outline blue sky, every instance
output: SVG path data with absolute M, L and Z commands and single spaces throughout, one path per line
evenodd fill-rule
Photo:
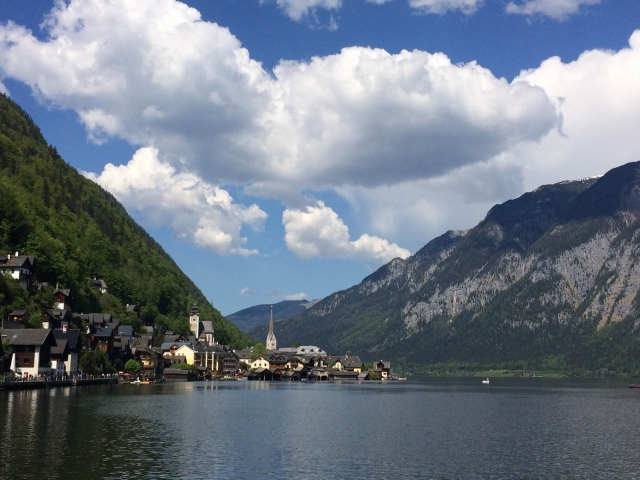
M 68 2 L 3 0 L 0 12 L 0 88 L 25 108 L 68 162 L 113 193 L 225 315 L 257 303 L 272 303 L 287 298 L 319 298 L 354 284 L 391 258 L 408 256 L 445 230 L 472 228 L 491 206 L 543 184 L 601 174 L 616 166 L 640 158 L 640 30 L 640 3 L 635 0 L 230 0 L 177 2 L 173 0 L 73 0 Z

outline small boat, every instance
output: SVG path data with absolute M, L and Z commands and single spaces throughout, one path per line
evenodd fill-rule
M 487 380 L 482 380 L 482 383 L 485 385 L 489 385 L 490 381 L 489 382 L 489 378 L 485 379 Z
M 636 388 L 636 389 L 640 388 L 640 384 L 631 384 L 627 386 L 630 388 Z

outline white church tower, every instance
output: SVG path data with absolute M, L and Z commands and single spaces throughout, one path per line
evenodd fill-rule
M 193 305 L 190 312 L 189 323 L 191 332 L 197 339 L 199 336 L 199 310 L 197 305 Z
M 276 338 L 274 332 L 273 309 L 273 307 L 271 307 L 271 314 L 270 319 L 269 330 L 266 341 L 266 345 L 265 345 L 267 350 L 275 350 L 277 349 L 277 345 Z

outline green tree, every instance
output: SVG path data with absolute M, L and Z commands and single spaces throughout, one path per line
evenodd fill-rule
M 134 375 L 138 373 L 141 369 L 141 365 L 136 360 L 132 359 L 131 359 L 126 362 L 124 369 L 127 373 L 134 374 Z
M 293 343 L 292 348 L 297 348 L 303 345 L 302 344 L 300 341 L 297 341 Z
M 257 355 L 266 353 L 266 348 L 264 344 L 260 342 L 257 342 L 253 347 L 252 352 L 253 356 L 257 356 Z

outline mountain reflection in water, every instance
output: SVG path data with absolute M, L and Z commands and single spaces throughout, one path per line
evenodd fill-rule
M 237 479 L 416 478 L 547 478 L 552 477 L 617 478 L 640 476 L 640 450 L 635 439 L 640 426 L 640 391 L 627 389 L 626 384 L 592 380 L 492 379 L 491 386 L 482 386 L 479 379 L 427 379 L 418 381 L 388 383 L 325 383 L 210 382 L 137 386 L 130 385 L 9 392 L 0 392 L 0 429 L 4 450 L 0 478 L 233 478 Z

